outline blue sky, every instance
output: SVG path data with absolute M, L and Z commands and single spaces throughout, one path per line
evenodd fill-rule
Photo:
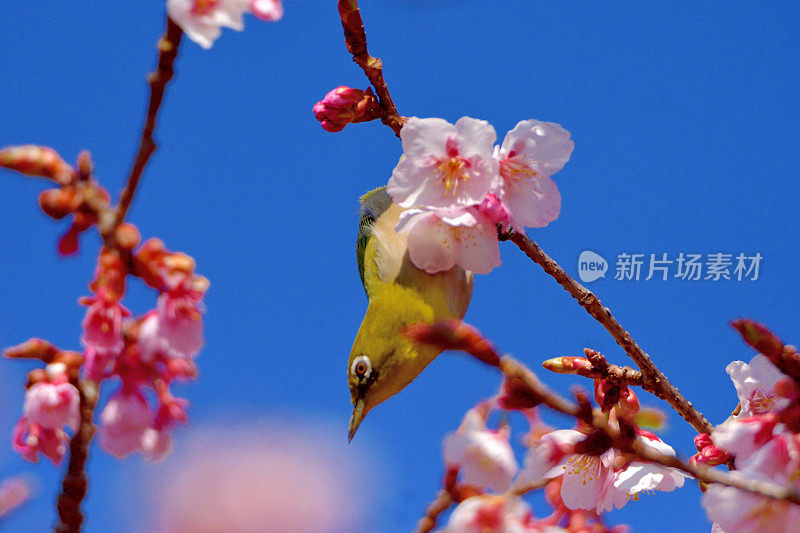
M 501 137 L 521 119 L 557 121 L 571 132 L 576 146 L 571 161 L 555 177 L 563 198 L 560 219 L 529 234 L 574 277 L 580 252 L 593 249 L 613 265 L 619 253 L 744 253 L 764 256 L 756 281 L 616 280 L 610 275 L 589 285 L 680 390 L 715 424 L 725 419 L 737 402 L 724 366 L 753 355 L 726 323 L 743 315 L 765 322 L 787 342 L 800 342 L 795 293 L 800 279 L 797 214 L 800 207 L 800 102 L 797 98 L 800 8 L 797 3 L 739 4 L 532 2 L 522 0 L 450 1 L 389 0 L 362 5 L 371 53 L 383 59 L 387 81 L 400 114 L 456 120 L 464 114 L 490 121 Z M 311 106 L 338 84 L 366 88 L 365 79 L 346 53 L 334 2 L 286 0 L 286 17 L 274 25 L 248 17 L 244 33 L 226 31 L 209 52 L 186 40 L 158 122 L 159 149 L 146 171 L 129 217 L 143 232 L 193 256 L 212 285 L 207 297 L 206 345 L 198 360 L 200 380 L 178 388 L 192 403 L 190 427 L 177 431 L 174 457 L 153 466 L 133 457 L 120 462 L 92 448 L 87 531 L 144 531 L 154 479 L 174 465 L 198 428 L 221 428 L 229 418 L 265 420 L 264 442 L 300 427 L 339 428 L 342 438 L 324 441 L 349 473 L 359 476 L 361 488 L 341 487 L 363 510 L 357 529 L 392 532 L 410 530 L 439 487 L 442 470 L 441 442 L 473 404 L 495 393 L 500 379 L 489 369 L 456 354 L 443 354 L 404 392 L 369 413 L 351 446 L 345 446 L 350 405 L 345 372 L 350 347 L 366 306 L 354 259 L 359 194 L 385 183 L 402 151 L 391 131 L 377 122 L 354 125 L 335 135 L 323 131 L 313 117 Z M 154 44 L 163 30 L 163 1 L 141 2 L 7 2 L 0 17 L 0 56 L 4 72 L 0 86 L 0 144 L 49 144 L 71 161 L 82 148 L 92 151 L 100 181 L 114 193 L 122 188 L 136 148 L 147 95 L 145 76 L 156 62 Z M 38 335 L 66 348 L 77 348 L 83 309 L 75 302 L 88 291 L 98 245 L 95 235 L 85 235 L 78 258 L 56 258 L 55 241 L 65 227 L 39 213 L 35 197 L 45 184 L 0 171 L 0 346 L 6 347 Z M 611 337 L 534 264 L 510 243 L 502 245 L 503 266 L 477 280 L 467 320 L 535 370 L 543 359 L 595 348 L 620 365 L 628 362 Z M 607 517 L 642 531 L 708 531 L 696 484 L 688 483 L 680 492 L 644 497 Z M 48 463 L 28 465 L 7 447 L 0 454 L 0 477 L 27 471 L 39 477 L 39 498 L 7 520 L 9 530 L 41 530 L 53 523 L 54 497 L 61 470 Z M 0 434 L 9 437 L 22 403 L 27 362 L 0 361 Z M 662 437 L 684 456 L 693 453 L 692 428 L 674 415 Z M 154 294 L 134 283 L 125 302 L 136 314 L 153 305 Z M 548 374 L 545 381 L 566 394 L 575 379 Z M 642 392 L 643 405 L 664 405 Z

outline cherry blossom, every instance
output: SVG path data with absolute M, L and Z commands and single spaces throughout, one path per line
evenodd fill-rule
M 778 433 L 783 429 L 774 413 L 765 415 L 759 415 L 741 419 L 729 419 L 725 422 L 717 426 L 711 436 L 713 443 L 717 446 L 735 455 L 735 463 L 738 469 L 759 449 L 773 439 L 777 429 Z
M 89 306 L 82 324 L 83 328 L 82 342 L 86 347 L 90 347 L 95 351 L 107 354 L 114 354 L 119 352 L 124 344 L 122 334 L 122 322 L 123 316 L 129 316 L 130 312 L 120 305 L 119 301 L 111 298 L 105 290 L 100 290 L 96 297 L 81 299 L 81 303 Z
M 79 421 L 79 393 L 75 386 L 67 382 L 55 383 L 41 382 L 33 385 L 27 390 L 23 407 L 23 415 L 30 424 L 35 424 L 45 429 L 58 429 L 65 425 L 75 429 Z
M 124 457 L 134 452 L 142 451 L 142 442 L 144 431 L 152 425 L 153 415 L 150 411 L 144 398 L 139 392 L 127 393 L 118 392 L 107 403 L 101 414 L 101 425 L 99 435 L 101 447 L 107 452 L 119 458 Z
M 23 409 L 23 415 L 15 426 L 12 438 L 13 448 L 27 459 L 33 462 L 37 461 L 40 451 L 58 465 L 67 449 L 68 437 L 63 427 L 77 428 L 80 420 L 79 405 L 79 390 L 67 381 L 66 366 L 61 363 L 54 363 L 47 366 L 44 373 L 39 375 L 44 379 L 33 384 L 27 389 Z
M 448 436 L 445 441 L 445 461 L 449 468 L 458 468 L 463 476 L 463 482 L 480 489 L 490 487 L 497 491 L 507 490 L 518 468 L 509 440 L 509 432 L 506 427 L 496 431 L 488 429 L 485 422 L 489 409 L 485 406 L 479 406 L 467 412 L 461 425 L 455 433 Z
M 749 364 L 742 361 L 734 361 L 727 366 L 726 370 L 734 384 L 741 406 L 740 412 L 736 415 L 737 419 L 779 410 L 787 405 L 791 401 L 776 394 L 775 383 L 784 376 L 769 360 L 765 355 L 758 354 L 751 359 Z
M 198 353 L 203 344 L 201 315 L 202 309 L 201 301 L 205 288 L 187 276 L 168 281 L 168 289 L 161 294 L 157 301 L 158 335 L 163 341 L 163 347 L 168 356 L 176 358 L 190 358 Z
M 606 489 L 605 497 L 600 507 L 604 510 L 609 511 L 615 507 L 620 509 L 631 499 L 636 497 L 640 492 L 657 490 L 664 491 L 671 491 L 684 485 L 684 476 L 680 471 L 653 463 L 648 463 L 634 460 L 622 469 L 615 470 L 610 484 Z M 649 431 L 637 430 L 644 446 L 665 455 L 675 456 L 674 449 L 662 441 L 655 435 Z
M 483 494 L 469 498 L 460 503 L 452 513 L 443 533 L 521 533 L 534 530 L 530 528 L 533 518 L 530 508 L 523 500 L 515 496 L 505 495 L 499 496 Z
M 524 468 L 518 479 L 518 483 L 531 483 L 563 475 L 561 497 L 565 505 L 570 509 L 595 509 L 601 506 L 605 488 L 611 483 L 613 472 L 612 466 L 616 453 L 612 448 L 599 455 L 591 455 L 574 453 L 574 445 L 586 439 L 586 435 L 578 431 L 566 429 L 554 431 L 543 436 L 539 442 L 530 447 L 527 454 Z
M 556 185 L 550 176 L 560 170 L 568 160 L 574 147 L 569 132 L 557 124 L 530 119 L 518 123 L 505 137 L 503 143 L 495 152 L 495 156 L 499 161 L 499 173 L 502 178 L 501 197 L 516 224 L 531 227 L 542 227 L 556 219 L 560 212 L 561 197 Z
M 477 273 L 487 273 L 500 264 L 500 254 L 495 226 L 474 208 L 458 208 L 442 210 L 435 210 L 428 208 L 412 208 L 401 213 L 396 229 L 397 233 L 408 232 L 408 250 L 411 261 L 419 268 L 431 274 L 448 270 L 456 265 Z
M 167 12 L 170 17 L 184 32 L 191 39 L 207 50 L 221 34 L 221 26 L 240 31 L 244 29 L 243 15 L 248 12 L 252 12 L 256 17 L 269 21 L 279 20 L 283 14 L 283 8 L 280 0 L 167 0 Z
M 422 206 L 437 208 L 465 207 L 479 204 L 490 189 L 498 173 L 498 162 L 492 158 L 493 144 L 496 139 L 495 130 L 488 122 L 468 117 L 461 117 L 454 125 L 440 118 L 421 118 L 412 117 L 406 123 L 400 133 L 403 149 L 403 156 L 395 168 L 387 186 L 387 191 L 396 203 L 403 207 Z
M 171 449 L 171 435 L 166 428 L 158 428 L 153 427 L 145 430 L 142 436 L 142 453 L 145 458 L 152 461 L 158 461 L 162 459 L 168 454 Z
M 32 462 L 37 462 L 39 451 L 58 465 L 66 452 L 69 439 L 65 431 L 61 429 L 44 428 L 37 424 L 28 422 L 27 418 L 22 417 L 14 428 L 12 439 L 12 448 L 26 459 Z
M 282 18 L 284 11 L 281 0 L 250 0 L 250 9 L 253 15 L 265 21 L 276 21 Z
M 702 496 L 702 504 L 711 520 L 717 524 L 717 531 L 744 533 L 759 533 L 763 532 L 788 533 L 795 531 L 800 520 L 800 507 L 789 502 L 763 497 L 731 487 L 712 483 Z M 740 470 L 735 471 L 733 475 L 774 483 L 780 486 L 790 486 L 796 490 L 800 489 L 800 468 L 798 468 L 798 452 L 794 439 L 787 434 L 781 434 L 756 451 L 744 461 Z M 737 468 L 739 464 L 737 456 Z

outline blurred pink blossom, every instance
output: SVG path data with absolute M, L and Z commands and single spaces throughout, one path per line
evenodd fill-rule
M 305 533 L 358 531 L 365 512 L 378 503 L 375 495 L 380 492 L 380 478 L 364 454 L 346 453 L 346 442 L 338 433 L 318 425 L 303 428 L 283 420 L 236 425 L 228 422 L 222 425 L 201 427 L 181 439 L 181 450 L 170 458 L 154 479 L 146 480 L 148 487 L 160 487 L 152 499 L 158 509 L 156 531 L 174 533 L 221 531 L 232 533 Z
M 463 483 L 482 489 L 489 487 L 498 492 L 506 491 L 519 468 L 509 441 L 509 431 L 507 427 L 496 431 L 488 429 L 485 422 L 488 408 L 480 405 L 467 412 L 459 429 L 445 439 L 444 448 L 445 461 L 448 468 L 459 468 Z

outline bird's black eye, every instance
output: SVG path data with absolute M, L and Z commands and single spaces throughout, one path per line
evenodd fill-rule
M 372 367 L 370 359 L 366 356 L 358 356 L 352 361 L 350 372 L 355 376 L 360 379 L 368 379 L 372 372 Z

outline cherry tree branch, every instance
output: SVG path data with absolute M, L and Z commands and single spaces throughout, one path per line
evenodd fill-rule
M 110 248 L 117 249 L 116 231 L 124 220 L 145 167 L 156 147 L 153 137 L 157 115 L 161 105 L 166 86 L 174 72 L 173 67 L 182 35 L 182 29 L 167 17 L 167 26 L 164 37 L 158 43 L 159 56 L 156 71 L 149 75 L 150 99 L 139 148 L 130 174 L 116 208 L 111 208 L 107 198 L 98 193 L 98 188 L 91 178 L 91 163 L 87 153 L 77 184 L 82 190 L 87 208 L 97 216 L 99 230 L 105 245 Z M 80 395 L 80 425 L 70 443 L 69 462 L 57 503 L 59 518 L 56 531 L 60 533 L 80 532 L 83 519 L 81 504 L 87 492 L 88 486 L 85 469 L 89 446 L 94 435 L 93 417 L 98 397 L 98 383 L 85 379 L 78 384 Z M 128 253 L 118 249 L 121 256 L 127 257 Z
M 62 490 L 58 497 L 57 506 L 59 521 L 55 528 L 56 533 L 75 533 L 80 532 L 83 519 L 83 515 L 80 506 L 87 492 L 88 485 L 85 466 L 88 455 L 88 448 L 94 434 L 95 428 L 92 421 L 95 407 L 98 399 L 98 384 L 89 380 L 83 380 L 78 387 L 80 394 L 80 425 L 70 442 L 70 452 L 68 468 L 62 483 Z
M 117 227 L 124 220 L 145 167 L 156 149 L 156 145 L 153 137 L 157 117 L 167 84 L 173 76 L 174 72 L 173 66 L 178 50 L 183 32 L 180 27 L 167 16 L 167 26 L 165 34 L 158 44 L 159 56 L 156 70 L 147 77 L 150 87 L 150 99 L 147 114 L 142 132 L 140 144 L 132 169 L 120 198 L 119 204 L 116 209 L 113 227 Z
M 392 129 L 399 138 L 403 122 L 396 109 L 383 76 L 381 59 L 370 56 L 367 49 L 366 35 L 359 9 L 357 0 L 338 0 L 338 8 L 345 36 L 345 43 L 354 60 L 362 69 L 374 88 L 378 98 L 381 110 L 381 121 Z
M 601 433 L 607 440 L 610 446 L 629 453 L 642 460 L 677 469 L 707 484 L 716 483 L 740 489 L 759 495 L 800 505 L 800 494 L 794 490 L 771 483 L 745 478 L 738 474 L 713 469 L 700 465 L 695 465 L 673 456 L 666 455 L 644 445 L 640 438 L 634 438 L 619 429 L 610 426 L 603 413 L 596 409 L 590 410 L 581 405 L 573 403 L 555 393 L 545 386 L 531 370 L 509 356 L 502 356 L 498 367 L 507 380 L 515 380 L 523 386 L 531 397 L 535 397 L 541 403 L 554 410 L 578 419 Z
M 688 401 L 657 367 L 631 336 L 612 315 L 609 309 L 602 305 L 597 296 L 574 280 L 534 242 L 526 236 L 516 232 L 511 232 L 509 239 L 521 249 L 526 255 L 543 268 L 546 273 L 552 277 L 593 317 L 607 330 L 644 374 L 642 387 L 669 403 L 677 413 L 694 427 L 700 433 L 712 433 L 713 427 L 703 415 Z
M 415 533 L 428 533 L 434 530 L 439 516 L 448 509 L 456 502 L 448 491 L 444 489 L 439 491 L 436 498 L 428 507 L 425 515 L 418 523 L 415 529 Z

